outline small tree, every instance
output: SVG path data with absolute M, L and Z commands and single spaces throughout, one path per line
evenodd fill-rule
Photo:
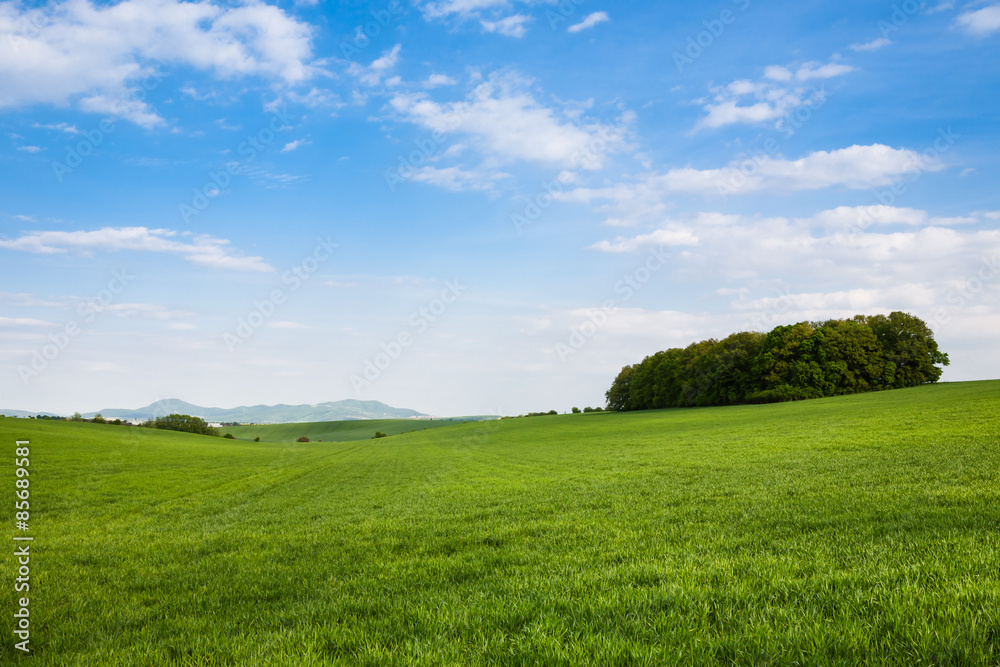
M 74 412 L 71 418 L 71 421 L 76 422 L 80 422 L 84 421 L 84 419 L 80 413 L 78 412 Z
M 260 441 L 260 437 L 258 436 L 253 439 L 253 442 L 259 443 Z
M 94 423 L 101 424 L 106 424 L 107 422 L 103 417 L 101 413 L 97 413 L 91 421 Z
M 376 431 L 375 436 L 374 434 L 373 439 L 378 438 L 383 438 L 388 436 L 384 433 L 379 431 Z
M 302 443 L 306 443 L 311 442 L 309 438 L 305 436 L 302 436 L 297 439 L 297 442 Z
M 235 438 L 232 434 L 228 433 L 226 433 L 223 437 L 226 439 L 235 439 Z
M 578 407 L 573 407 L 572 409 L 572 413 L 574 414 L 578 414 L 582 412 L 581 411 Z

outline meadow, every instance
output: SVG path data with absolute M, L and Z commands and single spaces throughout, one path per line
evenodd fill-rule
M 295 442 L 301 437 L 308 437 L 311 441 L 340 442 L 372 438 L 377 431 L 390 435 L 397 435 L 413 431 L 437 428 L 456 425 L 456 421 L 437 419 L 381 419 L 379 420 L 350 420 L 303 423 L 233 426 L 220 428 L 220 433 L 233 435 L 236 439 L 249 440 L 256 438 L 266 442 Z
M 457 424 L 384 438 L 322 443 L 252 442 L 123 427 L 14 419 L 0 420 L 12 472 L 15 440 L 31 440 L 32 664 L 39 665 L 830 665 L 988 665 L 1000 661 L 1000 381 L 939 385 L 771 405 L 552 416 Z M 13 548 L 6 557 L 2 623 L 14 627 Z M 20 662 L 7 630 L 0 662 Z

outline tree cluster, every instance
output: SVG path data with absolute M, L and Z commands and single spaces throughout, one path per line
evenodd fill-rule
M 154 420 L 149 420 L 143 424 L 146 427 L 192 433 L 204 435 L 216 436 L 220 435 L 219 430 L 208 425 L 206 421 L 202 418 L 174 413 L 163 417 L 159 417 Z
M 722 340 L 711 339 L 659 352 L 621 370 L 606 394 L 608 409 L 620 411 L 787 401 L 914 386 L 939 380 L 949 355 L 940 352 L 931 330 L 920 318 L 898 311 L 889 314 L 779 326 L 769 332 L 737 332 Z

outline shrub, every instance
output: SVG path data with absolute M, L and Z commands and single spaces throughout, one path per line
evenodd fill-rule
M 302 436 L 297 439 L 297 442 L 303 443 L 307 443 L 311 441 L 310 440 L 307 436 Z
M 228 433 L 226 433 L 223 437 L 226 439 L 235 439 L 235 438 L 232 434 Z
M 387 434 L 384 433 L 379 431 L 376 431 L 376 432 L 372 439 L 381 438 L 387 437 Z
M 260 437 L 258 436 L 253 439 L 253 442 L 260 442 Z

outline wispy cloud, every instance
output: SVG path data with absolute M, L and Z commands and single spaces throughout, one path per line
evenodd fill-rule
M 492 76 L 473 90 L 465 101 L 438 103 L 425 93 L 399 93 L 391 98 L 390 105 L 400 118 L 437 132 L 466 136 L 488 159 L 503 161 L 519 160 L 553 164 L 570 168 L 599 169 L 606 154 L 619 149 L 624 140 L 604 124 L 580 122 L 575 113 L 561 112 L 540 104 L 528 90 L 529 81 L 514 74 Z M 600 134 L 611 138 L 594 141 Z
M 312 141 L 305 139 L 299 139 L 286 143 L 280 152 L 284 153 L 294 151 L 300 147 L 312 144 Z
M 275 270 L 259 257 L 248 257 L 235 255 L 230 252 L 229 241 L 204 235 L 181 234 L 175 231 L 164 229 L 149 229 L 145 227 L 107 227 L 92 231 L 50 231 L 28 232 L 14 240 L 0 240 L 0 248 L 43 254 L 75 253 L 87 256 L 96 252 L 139 251 L 179 255 L 192 263 L 211 268 L 237 271 L 268 272 Z M 190 239 L 187 243 L 177 238 Z
M 595 26 L 601 23 L 611 21 L 607 13 L 603 11 L 598 11 L 590 14 L 581 21 L 568 27 L 566 32 L 577 33 Z
M 861 52 L 877 50 L 894 43 L 888 37 L 879 37 L 869 42 L 852 44 L 848 47 L 854 51 Z
M 486 32 L 495 33 L 516 38 L 522 38 L 526 33 L 526 25 L 533 19 L 529 16 L 520 14 L 516 14 L 495 21 L 481 20 L 481 25 Z

